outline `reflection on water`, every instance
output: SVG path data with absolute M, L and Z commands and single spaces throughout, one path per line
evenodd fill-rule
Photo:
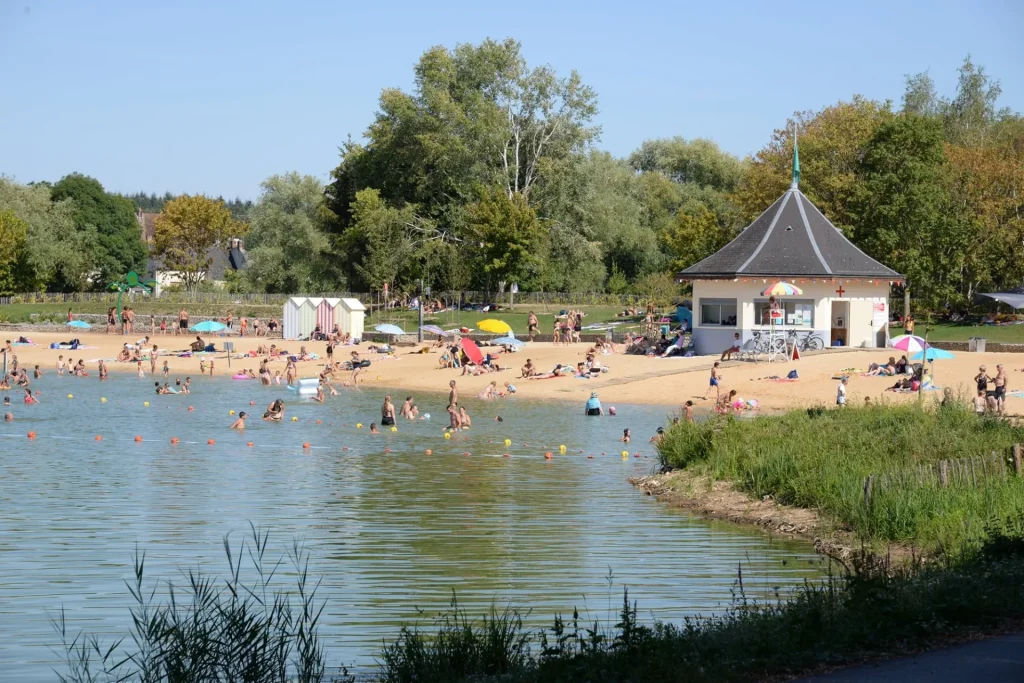
M 222 537 L 230 532 L 239 541 L 251 522 L 271 530 L 275 548 L 285 552 L 294 537 L 304 539 L 327 601 L 324 626 L 330 664 L 370 663 L 383 638 L 393 636 L 401 625 L 446 606 L 454 589 L 469 614 L 482 614 L 493 600 L 529 606 L 534 626 L 547 624 L 551 615 L 589 604 L 591 616 L 603 618 L 627 585 L 646 619 L 679 620 L 683 615 L 720 609 L 728 602 L 738 563 L 743 562 L 746 585 L 787 586 L 818 572 L 810 547 L 695 519 L 644 497 L 626 483 L 627 477 L 650 472 L 655 460 L 646 439 L 665 418 L 663 409 L 620 406 L 615 418 L 585 418 L 581 406 L 508 399 L 496 402 L 465 401 L 475 419 L 472 430 L 445 441 L 440 419 L 399 424 L 401 431 L 373 437 L 354 424 L 377 419 L 383 390 L 349 391 L 323 405 L 300 401 L 283 387 L 263 388 L 251 381 L 199 380 L 192 396 L 154 396 L 148 382 L 127 376 L 104 381 L 46 376 L 35 385 L 44 392 L 41 406 L 15 406 L 16 421 L 0 428 L 0 679 L 51 680 L 56 640 L 47 619 L 63 605 L 73 627 L 101 633 L 124 632 L 129 598 L 125 586 L 135 545 L 146 551 L 147 575 L 177 579 L 182 568 L 199 564 L 211 571 L 223 570 Z M 230 431 L 231 409 L 258 413 L 279 394 L 299 422 L 265 423 L 253 418 L 244 434 Z M 628 425 L 637 439 L 629 450 L 643 456 L 622 461 L 618 438 Z M 443 395 L 417 397 L 422 410 L 443 416 Z

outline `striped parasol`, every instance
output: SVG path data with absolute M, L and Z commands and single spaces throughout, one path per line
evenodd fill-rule
M 779 281 L 770 286 L 762 292 L 762 296 L 783 296 L 802 295 L 803 293 L 802 289 L 790 283 Z

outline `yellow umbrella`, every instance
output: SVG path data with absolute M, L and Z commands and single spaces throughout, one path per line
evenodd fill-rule
M 503 321 L 495 319 L 489 319 L 478 322 L 477 328 L 485 332 L 496 334 L 507 334 L 513 330 L 508 324 Z

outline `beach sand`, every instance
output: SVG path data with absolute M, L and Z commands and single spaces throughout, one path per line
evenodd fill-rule
M 532 343 L 515 354 L 501 354 L 500 364 L 510 369 L 476 377 L 460 375 L 461 370 L 438 369 L 438 351 L 414 355 L 412 347 L 400 347 L 392 358 L 367 352 L 367 345 L 336 348 L 335 360 L 346 360 L 353 347 L 373 363 L 359 377 L 359 387 L 391 391 L 399 402 L 415 391 L 447 392 L 450 379 L 456 379 L 463 396 L 478 394 L 492 379 L 501 389 L 507 380 L 516 386 L 518 398 L 560 399 L 583 404 L 591 391 L 597 390 L 605 408 L 620 403 L 657 405 L 676 409 L 687 400 L 693 400 L 700 412 L 713 407 L 715 393 L 712 389 L 707 400 L 700 400 L 708 386 L 710 368 L 717 356 L 663 359 L 621 355 L 600 356 L 601 363 L 610 369 L 595 379 L 562 378 L 539 380 L 519 379 L 521 365 L 530 357 L 538 369 L 547 371 L 557 363 L 572 365 L 583 360 L 589 343 L 555 347 L 550 343 Z M 866 369 L 871 362 L 883 362 L 894 353 L 892 349 L 827 351 L 807 356 L 797 361 L 782 363 L 724 362 L 720 368 L 722 392 L 736 389 L 740 398 L 757 400 L 760 409 L 774 411 L 818 405 L 834 406 L 838 381 L 830 376 L 846 368 Z M 84 357 L 91 379 L 96 376 L 96 360 L 115 358 L 127 336 L 74 332 L 86 347 L 76 351 L 48 349 L 50 342 L 68 340 L 69 334 L 9 332 L 0 339 L 15 338 L 25 333 L 36 345 L 14 347 L 19 363 L 30 370 L 37 364 L 48 374 L 54 373 L 58 355 L 77 360 Z M 1018 372 L 1024 365 L 1024 355 L 1008 353 L 959 353 L 955 359 L 934 362 L 936 384 L 962 393 L 967 401 L 974 387 L 973 378 L 983 363 L 992 377 L 997 363 L 1005 364 L 1009 372 L 1009 389 L 1024 388 L 1024 378 Z M 850 372 L 848 391 L 849 404 L 870 400 L 915 401 L 917 396 L 884 391 L 896 381 L 888 377 L 861 377 L 859 372 Z M 157 380 L 164 360 L 169 362 L 171 380 L 200 375 L 199 357 L 179 358 L 164 352 L 186 348 L 192 337 L 158 336 L 154 340 L 161 349 Z M 243 368 L 258 370 L 258 358 L 232 359 L 230 370 L 224 352 L 215 353 L 216 376 L 226 377 Z M 264 339 L 203 337 L 221 347 L 225 340 L 234 340 L 236 351 L 254 350 Z M 299 362 L 299 377 L 316 377 L 323 361 Z M 1024 397 L 1010 397 L 1007 402 L 1008 412 L 1016 415 L 1024 411 Z M 136 372 L 135 364 L 107 362 L 111 372 Z M 801 378 L 790 383 L 766 379 L 773 375 L 782 377 L 795 368 Z M 303 343 L 270 340 L 296 354 Z M 325 346 L 323 342 L 305 342 L 308 351 L 323 355 Z M 336 375 L 339 392 L 350 373 Z M 272 369 L 284 371 L 284 361 L 272 363 Z M 940 391 L 925 393 L 926 399 L 942 396 Z M 145 373 L 149 377 L 149 362 L 144 363 Z

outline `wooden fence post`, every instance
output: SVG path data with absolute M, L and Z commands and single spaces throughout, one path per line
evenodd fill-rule
M 947 460 L 943 460 L 938 463 L 940 484 L 941 488 L 947 488 L 949 484 L 948 471 L 949 467 L 949 463 Z
M 1024 462 L 1022 462 L 1022 449 L 1021 444 L 1013 444 L 1012 454 L 1015 473 L 1020 477 L 1022 474 L 1022 468 L 1024 468 Z
M 865 479 L 864 488 L 864 492 L 865 506 L 870 508 L 871 504 L 871 499 L 874 481 L 874 475 L 870 475 Z

